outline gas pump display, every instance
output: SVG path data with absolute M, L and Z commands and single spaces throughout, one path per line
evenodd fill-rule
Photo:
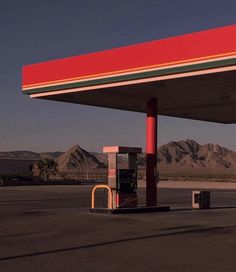
M 117 172 L 117 191 L 120 193 L 131 193 L 136 192 L 137 188 L 137 170 L 135 169 L 118 169 Z

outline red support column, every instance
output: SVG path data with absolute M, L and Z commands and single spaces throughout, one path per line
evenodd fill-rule
M 157 99 L 155 98 L 150 98 L 147 102 L 147 110 L 146 133 L 146 205 L 149 206 L 156 206 L 157 204 Z

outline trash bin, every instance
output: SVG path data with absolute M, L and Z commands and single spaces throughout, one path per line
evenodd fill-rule
M 210 207 L 210 191 L 193 191 L 192 194 L 192 208 L 197 209 L 209 209 Z

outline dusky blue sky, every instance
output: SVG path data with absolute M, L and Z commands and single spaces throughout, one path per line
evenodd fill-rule
M 0 0 L 0 132 L 0 151 L 15 150 L 49 151 L 64 150 L 74 144 L 78 144 L 90 151 L 101 151 L 101 147 L 105 145 L 116 145 L 145 146 L 145 114 L 136 113 L 71 104 L 30 99 L 21 93 L 21 69 L 22 65 L 87 53 L 182 34 L 236 23 L 236 0 L 230 0 L 67 0 Z M 158 130 L 158 145 L 164 144 L 172 140 L 178 140 L 190 138 L 202 143 L 214 142 L 236 150 L 236 125 L 226 125 L 180 119 L 160 116 Z

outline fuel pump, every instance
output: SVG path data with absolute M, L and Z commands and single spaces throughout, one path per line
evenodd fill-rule
M 142 148 L 132 147 L 113 146 L 111 147 L 104 147 L 102 151 L 108 155 L 108 185 L 111 190 L 112 194 L 112 205 L 113 209 L 122 208 L 131 208 L 136 207 L 138 203 L 137 184 L 137 154 L 142 152 Z M 127 154 L 128 163 L 127 168 L 120 168 L 118 159 L 120 154 Z
M 135 147 L 112 146 L 110 147 L 103 147 L 103 152 L 108 155 L 108 183 L 104 184 L 96 185 L 92 190 L 91 207 L 90 211 L 93 212 L 111 213 L 111 214 L 139 212 L 150 212 L 169 211 L 171 207 L 167 206 L 138 206 L 137 179 L 137 154 L 142 153 L 142 149 Z M 108 195 L 108 201 L 107 208 L 95 208 L 95 191 L 98 189 L 103 189 L 107 191 Z M 125 167 L 121 166 L 119 162 L 119 157 L 125 154 L 127 155 L 127 166 Z

